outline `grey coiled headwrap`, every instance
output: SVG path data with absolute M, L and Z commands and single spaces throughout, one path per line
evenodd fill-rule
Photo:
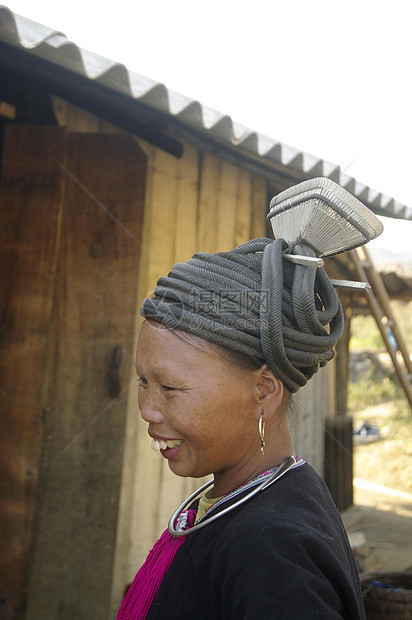
M 343 331 L 343 312 L 337 295 L 324 269 L 310 265 L 295 265 L 281 258 L 284 252 L 314 257 L 314 252 L 305 245 L 289 246 L 281 239 L 256 238 L 230 251 L 217 254 L 197 253 L 185 263 L 177 263 L 168 275 L 159 279 L 152 298 L 145 299 L 141 311 L 142 317 L 160 322 L 167 327 L 185 331 L 211 342 L 248 355 L 259 363 L 265 362 L 290 392 L 296 392 L 322 366 L 333 357 L 333 348 Z

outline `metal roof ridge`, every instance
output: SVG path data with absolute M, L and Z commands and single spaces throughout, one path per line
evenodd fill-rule
M 58 35 L 66 38 L 64 34 L 39 23 L 17 14 L 13 12 L 5 5 L 0 5 L 0 34 L 2 35 L 8 31 L 10 36 L 7 38 L 12 42 L 17 43 L 24 48 L 29 49 L 37 46 L 51 37 Z M 37 33 L 36 37 L 33 36 Z

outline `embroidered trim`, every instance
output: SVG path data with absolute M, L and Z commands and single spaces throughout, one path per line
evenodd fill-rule
M 255 477 L 249 481 L 248 481 L 233 491 L 229 493 L 220 499 L 216 501 L 197 522 L 198 523 L 202 522 L 206 517 L 208 515 L 216 508 L 247 490 L 261 483 L 265 478 L 269 478 L 278 466 L 266 470 L 259 474 Z M 290 467 L 290 470 L 295 469 L 305 464 L 306 461 L 302 458 L 296 455 L 295 459 L 295 463 Z

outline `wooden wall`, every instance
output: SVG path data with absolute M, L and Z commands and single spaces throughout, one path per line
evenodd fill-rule
M 58 196 L 60 172 L 54 160 L 63 156 L 62 142 L 56 138 L 61 132 L 55 128 L 38 130 L 32 128 L 32 140 L 27 140 L 27 131 L 23 128 L 9 144 L 10 132 L 5 136 L 0 191 L 0 216 L 2 236 L 0 266 L 1 279 L 0 296 L 1 317 L 0 380 L 1 409 L 0 422 L 0 556 L 1 596 L 16 613 L 21 613 L 27 588 L 30 545 L 32 538 L 42 436 L 41 427 L 44 383 L 43 379 L 49 328 L 53 306 L 53 292 L 56 266 L 55 261 L 59 240 L 57 232 L 60 216 Z M 16 193 L 22 197 L 16 199 Z
M 296 404 L 296 414 L 292 419 L 292 435 L 295 449 L 298 454 L 307 460 L 322 477 L 324 473 L 325 435 L 325 417 L 335 415 L 331 404 L 334 387 L 334 363 L 330 362 L 326 367 L 319 370 L 306 385 L 297 392 L 294 396 Z
M 2 235 L 0 308 L 3 316 L 0 355 L 0 388 L 2 404 L 0 419 L 1 463 L 0 506 L 0 555 L 1 593 L 15 610 L 10 618 L 80 620 L 92 617 L 105 618 L 109 610 L 119 503 L 128 390 L 134 335 L 134 319 L 146 172 L 146 157 L 131 136 L 67 132 L 64 128 L 23 125 L 7 127 L 3 151 L 0 208 Z

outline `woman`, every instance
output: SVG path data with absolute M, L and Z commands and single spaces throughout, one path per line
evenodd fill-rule
M 198 477 L 213 474 L 212 488 L 202 488 L 200 499 L 191 498 L 173 514 L 169 526 L 138 573 L 119 611 L 118 619 L 241 619 L 364 618 L 358 574 L 342 523 L 324 482 L 293 450 L 288 421 L 294 392 L 333 356 L 333 347 L 343 330 L 342 310 L 333 287 L 324 271 L 317 266 L 314 250 L 305 244 L 288 244 L 281 239 L 256 239 L 230 252 L 213 255 L 198 253 L 185 264 L 177 264 L 166 278 L 160 278 L 152 299 L 145 299 L 141 312 L 144 318 L 136 348 L 136 368 L 139 379 L 139 405 L 155 450 L 160 451 L 175 475 Z

